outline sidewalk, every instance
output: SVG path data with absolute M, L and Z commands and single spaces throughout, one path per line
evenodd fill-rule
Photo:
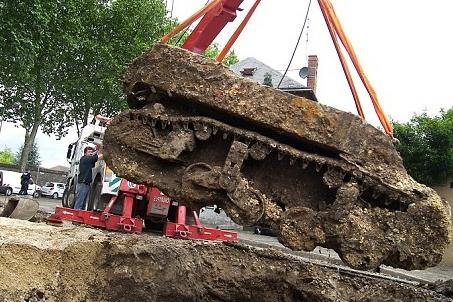
M 335 265 L 353 270 L 352 269 L 344 265 L 337 253 L 332 250 L 320 247 L 317 247 L 314 251 L 310 252 L 293 251 L 285 247 L 279 243 L 276 237 L 256 235 L 252 233 L 243 231 L 238 232 L 239 241 L 245 244 L 258 247 L 267 248 L 275 248 L 296 256 L 301 257 L 308 261 Z M 380 268 L 380 275 L 390 276 L 399 279 L 403 279 L 409 281 L 422 283 L 433 282 L 437 280 L 446 280 L 453 279 L 453 267 L 441 265 L 423 270 L 419 270 L 409 271 L 401 269 L 397 269 L 387 266 L 382 265 Z

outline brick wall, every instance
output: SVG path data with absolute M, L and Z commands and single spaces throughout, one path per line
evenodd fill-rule
M 307 87 L 313 90 L 313 92 L 316 92 L 317 80 L 318 59 L 316 55 L 309 55 L 308 58 L 308 72 L 307 83 Z

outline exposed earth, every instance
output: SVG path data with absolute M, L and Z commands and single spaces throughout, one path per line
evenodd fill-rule
M 150 234 L 128 235 L 68 224 L 58 227 L 36 223 L 0 218 L 0 270 L 0 301 L 451 301 L 447 297 L 422 287 L 372 276 L 364 273 L 340 270 L 308 263 L 298 258 L 273 249 L 254 248 L 240 243 L 228 244 L 199 241 L 176 240 Z

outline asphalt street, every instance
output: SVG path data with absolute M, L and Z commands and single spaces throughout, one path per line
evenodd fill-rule
M 36 199 L 39 203 L 39 209 L 48 213 L 53 213 L 56 206 L 61 206 L 62 204 L 62 200 L 60 199 L 53 199 L 48 197 L 44 197 L 42 196 Z M 0 194 L 0 204 L 4 205 L 9 197 L 6 196 L 2 194 Z M 12 197 L 16 196 L 15 193 Z
M 60 199 L 54 199 L 42 196 L 37 199 L 39 203 L 39 209 L 46 212 L 51 213 L 53 213 L 56 206 L 61 206 L 62 204 L 62 200 Z

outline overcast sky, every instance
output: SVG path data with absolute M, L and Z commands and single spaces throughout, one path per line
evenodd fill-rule
M 403 122 L 408 121 L 413 114 L 426 111 L 431 115 L 437 114 L 441 108 L 451 108 L 453 104 L 453 90 L 450 82 L 453 69 L 453 44 L 450 40 L 453 26 L 453 1 L 447 0 L 424 1 L 420 0 L 331 0 L 347 34 L 367 75 L 374 87 L 384 110 L 392 119 Z M 262 0 L 251 20 L 233 47 L 239 58 L 254 57 L 277 70 L 284 70 L 288 63 L 302 25 L 309 0 Z M 319 59 L 317 97 L 320 102 L 339 109 L 356 113 L 353 101 L 339 61 L 316 0 L 312 0 L 309 18 L 308 41 L 305 31 L 290 69 L 299 69 L 305 66 L 307 54 L 316 54 Z M 54 138 L 39 134 L 37 139 L 44 167 L 50 167 L 58 164 L 65 165 L 66 146 L 77 138 L 73 130 L 68 136 L 59 141 Z M 7 146 L 16 151 L 23 141 L 24 131 L 4 122 L 0 135 L 0 149 Z M 206 0 L 167 0 L 169 11 L 173 2 L 173 16 L 181 20 L 205 4 Z M 242 12 L 233 24 L 229 24 L 216 40 L 220 45 L 224 44 L 254 1 L 244 0 Z M 356 81 L 367 120 L 374 125 L 378 125 L 371 103 L 359 82 Z M 305 80 L 299 78 L 296 70 L 287 74 L 305 85 Z

